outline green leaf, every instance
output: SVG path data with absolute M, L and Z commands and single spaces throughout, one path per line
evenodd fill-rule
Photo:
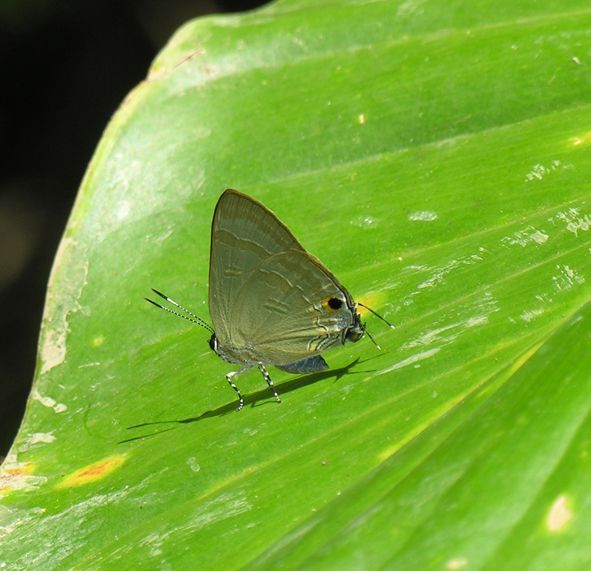
M 585 2 L 491 2 L 286 0 L 248 14 L 198 19 L 180 29 L 157 59 L 147 79 L 128 96 L 106 130 L 85 177 L 57 256 L 49 285 L 34 384 L 23 425 L 0 474 L 0 564 L 11 569 L 208 568 L 581 569 L 589 559 L 589 414 L 591 289 L 590 116 L 591 11 Z M 247 404 L 241 413 L 223 376 L 232 368 L 209 351 L 207 332 L 157 311 L 141 299 L 155 286 L 207 319 L 207 282 L 210 220 L 216 200 L 225 187 L 234 187 L 266 203 L 354 294 L 397 325 L 393 332 L 369 314 L 367 328 L 384 349 L 380 352 L 366 340 L 326 353 L 331 370 L 301 377 L 270 369 L 283 403 L 277 405 L 256 370 L 238 379 Z

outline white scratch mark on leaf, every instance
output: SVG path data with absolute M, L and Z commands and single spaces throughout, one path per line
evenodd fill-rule
M 445 325 L 422 334 L 417 338 L 404 344 L 401 349 L 408 349 L 431 344 L 435 342 L 440 342 L 440 347 L 450 343 L 460 336 L 465 330 L 488 323 L 488 315 L 478 315 L 469 317 L 467 319 Z M 454 332 L 450 334 L 443 335 L 449 332 Z
M 544 313 L 543 309 L 539 308 L 535 308 L 537 309 L 527 310 L 522 312 L 520 316 L 520 319 L 525 322 L 531 322 Z
M 375 228 L 378 222 L 376 218 L 368 215 L 363 215 L 351 220 L 350 224 L 357 227 L 362 228 Z
M 159 555 L 162 547 L 168 540 L 174 537 L 177 544 L 184 539 L 188 541 L 199 529 L 233 517 L 251 510 L 253 506 L 247 501 L 243 492 L 234 492 L 223 494 L 205 503 L 200 503 L 185 525 L 171 524 L 168 529 L 153 532 L 146 536 L 140 541 L 140 545 L 146 546 L 154 557 Z
M 55 441 L 56 439 L 52 432 L 50 433 L 45 433 L 39 432 L 32 434 L 26 439 L 24 443 L 19 446 L 19 452 L 23 452 L 28 450 L 34 446 L 38 444 L 49 444 Z
M 526 174 L 525 178 L 525 182 L 539 181 L 549 174 L 554 172 L 558 170 L 565 170 L 574 168 L 574 165 L 570 164 L 571 163 L 564 164 L 559 160 L 553 160 L 548 167 L 539 163 L 534 165 L 530 171 Z
M 434 221 L 438 219 L 438 214 L 433 211 L 415 211 L 408 214 L 408 221 L 414 221 L 429 222 Z
M 552 277 L 554 287 L 558 292 L 569 290 L 576 286 L 581 285 L 586 282 L 584 276 L 580 275 L 576 270 L 565 264 L 564 265 L 558 264 L 555 268 L 559 270 L 559 273 Z
M 445 282 L 445 277 L 456 269 L 463 266 L 469 266 L 483 260 L 483 257 L 479 254 L 470 254 L 457 259 L 453 259 L 446 263 L 440 266 L 435 268 L 431 276 L 417 286 L 417 289 L 422 289 L 435 287 Z
M 400 361 L 397 363 L 388 367 L 377 372 L 376 375 L 381 375 L 385 374 L 394 370 L 400 369 L 431 357 L 439 352 L 441 348 L 437 347 L 432 349 L 431 349 L 418 353 Z
M 523 247 L 527 246 L 528 244 L 535 243 L 540 245 L 545 243 L 549 238 L 548 234 L 531 226 L 529 226 L 522 230 L 517 231 L 512 234 L 501 239 L 501 243 L 509 246 L 516 245 Z
M 53 408 L 56 413 L 60 413 L 65 411 L 69 407 L 62 403 L 58 403 L 52 398 L 48 396 L 44 396 L 39 393 L 35 388 L 31 395 L 33 400 L 40 402 L 44 406 L 48 408 Z
M 548 220 L 554 224 L 558 221 L 562 222 L 565 226 L 567 231 L 573 233 L 577 238 L 579 232 L 587 232 L 591 227 L 591 214 L 587 213 L 581 213 L 580 208 L 570 208 L 560 212 Z

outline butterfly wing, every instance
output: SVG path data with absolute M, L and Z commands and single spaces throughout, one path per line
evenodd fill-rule
M 215 208 L 212 225 L 209 277 L 209 311 L 217 337 L 222 344 L 234 343 L 232 334 L 236 324 L 230 315 L 231 309 L 238 297 L 239 292 L 254 269 L 271 256 L 287 250 L 305 251 L 290 231 L 273 213 L 260 203 L 249 197 L 229 188 L 221 196 Z
M 233 329 L 232 338 L 234 346 L 245 347 L 262 362 L 277 365 L 287 365 L 314 356 L 343 340 L 343 333 L 354 321 L 353 302 L 349 293 L 321 263 L 303 250 L 289 250 L 267 257 L 256 266 L 243 284 L 229 314 Z

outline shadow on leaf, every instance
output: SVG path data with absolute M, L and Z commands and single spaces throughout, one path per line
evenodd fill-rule
M 339 381 L 345 374 L 362 373 L 367 373 L 372 371 L 351 371 L 360 361 L 359 357 L 345 366 L 340 368 L 327 370 L 303 376 L 284 382 L 277 386 L 278 394 L 284 395 L 298 389 L 324 380 L 333 377 L 335 382 Z M 237 401 L 233 401 L 215 409 L 207 411 L 198 416 L 181 419 L 175 419 L 141 423 L 127 427 L 128 430 L 168 424 L 191 424 L 202 420 L 235 412 L 237 408 Z M 244 396 L 244 407 L 250 406 L 251 408 L 264 404 L 272 395 L 268 388 Z M 152 433 L 120 440 L 118 444 L 139 440 L 158 435 L 176 428 L 171 426 Z

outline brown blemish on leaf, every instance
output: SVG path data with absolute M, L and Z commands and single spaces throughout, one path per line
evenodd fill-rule
M 36 467 L 33 463 L 27 462 L 17 463 L 14 455 L 12 459 L 10 455 L 0 469 L 0 497 L 15 491 L 28 491 L 37 489 L 37 487 L 46 481 L 45 477 L 33 475 Z
M 3 475 L 12 476 L 17 476 L 31 474 L 34 470 L 35 466 L 31 463 L 23 463 L 18 465 L 10 466 L 3 470 Z
M 127 460 L 127 455 L 121 454 L 107 457 L 91 464 L 85 466 L 75 471 L 61 480 L 56 486 L 57 489 L 80 486 L 85 485 L 103 479 L 121 466 Z

